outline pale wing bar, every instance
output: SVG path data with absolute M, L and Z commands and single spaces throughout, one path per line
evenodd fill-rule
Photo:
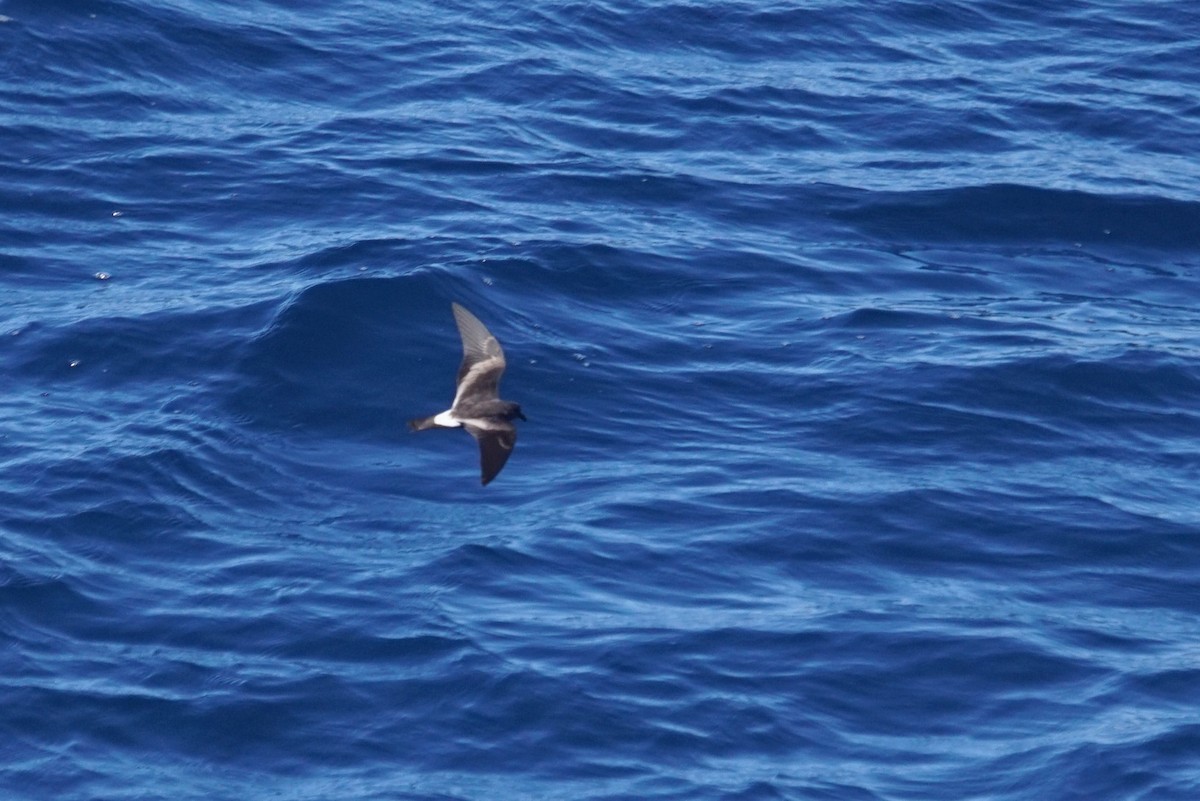
M 462 341 L 464 356 L 457 375 L 457 389 L 452 407 L 456 409 L 464 395 L 475 395 L 484 399 L 498 398 L 498 385 L 506 364 L 502 348 L 496 339 L 478 318 L 459 304 L 453 303 L 452 308 Z
M 497 340 L 478 318 L 459 304 L 453 303 L 452 308 L 462 341 L 464 353 L 463 369 L 468 368 L 471 363 L 487 359 L 498 358 L 502 369 L 505 364 L 503 350 Z

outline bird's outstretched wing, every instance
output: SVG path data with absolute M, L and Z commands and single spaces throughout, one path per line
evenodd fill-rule
M 499 343 L 478 318 L 459 304 L 453 303 L 452 308 L 462 341 L 464 355 L 458 372 L 456 393 L 452 408 L 458 405 L 465 393 L 478 399 L 498 399 L 498 385 L 506 364 L 503 351 Z
M 480 449 L 481 463 L 481 480 L 483 485 L 487 485 L 500 471 L 513 451 L 516 441 L 516 428 L 507 423 L 500 426 L 485 428 L 469 424 L 464 426 L 477 441 Z

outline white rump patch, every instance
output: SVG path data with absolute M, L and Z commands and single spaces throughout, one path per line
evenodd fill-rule
M 450 411 L 447 410 L 436 415 L 433 419 L 434 425 L 445 427 L 461 427 L 462 423 L 460 422 L 452 416 Z

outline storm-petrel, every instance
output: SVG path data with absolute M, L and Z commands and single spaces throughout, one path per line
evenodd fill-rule
M 505 358 L 499 342 L 473 314 L 457 303 L 452 303 L 452 309 L 462 341 L 464 355 L 458 372 L 456 394 L 450 409 L 432 416 L 410 421 L 409 426 L 414 432 L 435 428 L 465 428 L 476 440 L 480 446 L 482 484 L 487 485 L 500 471 L 511 454 L 516 442 L 515 418 L 526 420 L 518 403 L 501 400 L 498 393 L 498 384 L 506 366 Z

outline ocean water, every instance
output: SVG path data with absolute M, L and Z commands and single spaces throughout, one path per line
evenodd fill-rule
M 847 801 L 1200 799 L 1200 6 L 1190 0 L 1097 0 L 1090 3 L 552 0 L 512 3 L 239 0 L 0 0 L 0 798 L 73 800 L 780 799 Z M 481 488 L 476 445 L 461 431 L 409 434 L 404 422 L 448 406 L 461 353 L 450 302 L 471 308 L 503 342 L 509 363 L 501 390 L 529 416 L 505 471 Z

